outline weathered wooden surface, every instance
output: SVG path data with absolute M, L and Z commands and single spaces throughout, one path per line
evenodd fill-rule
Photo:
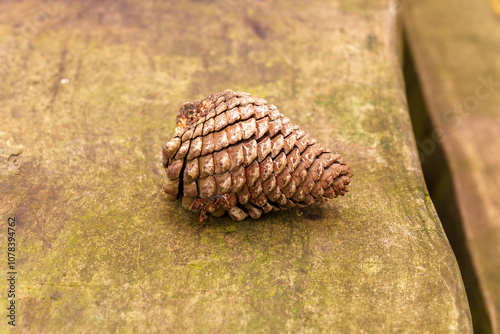
M 500 330 L 500 198 L 498 194 L 500 190 L 500 57 L 500 21 L 486 1 L 438 1 L 425 0 L 409 2 L 405 8 L 404 20 L 411 50 L 414 56 L 417 71 L 421 79 L 423 91 L 434 127 L 430 140 L 420 146 L 425 159 L 433 155 L 435 145 L 441 143 L 448 159 L 460 214 L 462 218 L 466 245 L 479 285 L 479 291 L 471 291 L 484 301 L 491 328 L 497 334 Z
M 498 0 L 490 0 L 491 5 L 493 10 L 496 14 L 497 15 L 500 17 L 500 1 Z
M 403 94 L 401 72 L 397 61 L 394 18 L 385 1 L 356 2 L 222 1 L 211 2 L 89 1 L 74 3 L 60 2 L 45 10 L 37 1 L 0 3 L 0 17 L 2 150 L 0 192 L 2 222 L 12 215 L 18 219 L 19 321 L 17 328 L 26 332 L 344 332 L 394 332 L 417 333 L 470 332 L 471 325 L 467 299 L 456 262 L 424 184 Z M 227 88 L 242 90 L 266 98 L 310 134 L 344 156 L 354 174 L 348 195 L 321 206 L 269 215 L 260 220 L 235 223 L 227 218 L 198 223 L 196 215 L 183 211 L 178 203 L 168 204 L 159 197 L 162 181 L 159 154 L 162 144 L 171 137 L 179 104 Z M 9 327 L 3 319 L 0 329 Z

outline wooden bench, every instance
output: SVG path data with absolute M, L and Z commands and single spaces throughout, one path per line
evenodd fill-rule
M 407 107 L 398 51 L 396 9 L 384 0 L 366 2 L 337 1 L 285 2 L 219 0 L 211 2 L 93 1 L 77 3 L 55 0 L 46 4 L 33 1 L 0 3 L 0 35 L 11 37 L 1 43 L 0 115 L 6 128 L 0 134 L 1 146 L 0 217 L 6 223 L 9 216 L 17 219 L 18 329 L 29 332 L 234 332 L 445 333 L 470 332 L 472 327 L 468 303 L 457 262 L 426 190 Z M 268 215 L 263 218 L 236 223 L 225 217 L 198 223 L 197 216 L 182 210 L 180 203 L 166 203 L 159 195 L 163 184 L 159 153 L 162 146 L 173 134 L 177 110 L 182 103 L 228 88 L 245 91 L 265 98 L 324 145 L 342 154 L 354 173 L 348 195 L 317 206 Z M 0 324 L 2 332 L 9 326 L 4 319 Z M 0 304 L 4 311 L 8 301 L 3 297 Z
M 467 289 L 476 333 L 498 333 L 500 329 L 500 200 L 498 194 L 500 190 L 500 60 L 499 56 L 500 44 L 500 18 L 495 15 L 495 1 L 474 1 L 454 1 L 414 1 L 405 6 L 403 18 L 417 73 L 420 79 L 424 98 L 427 105 L 432 127 L 420 141 L 424 164 L 432 165 L 434 176 L 432 182 L 440 185 L 431 193 L 440 215 L 448 228 L 450 239 L 456 250 Z M 436 173 L 437 167 L 436 160 L 441 159 L 437 150 L 442 149 L 449 165 L 449 173 Z M 420 119 L 426 115 L 420 112 Z

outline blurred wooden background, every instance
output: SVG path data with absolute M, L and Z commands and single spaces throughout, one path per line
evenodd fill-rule
M 438 1 L 423 0 L 407 2 L 402 15 L 409 47 L 420 82 L 423 102 L 418 106 L 413 103 L 419 98 L 409 93 L 410 108 L 417 129 L 416 135 L 430 192 L 460 264 L 468 294 L 476 333 L 500 333 L 500 196 L 500 84 L 500 19 L 492 9 L 499 8 L 497 0 L 491 2 L 495 6 L 491 7 L 484 1 Z

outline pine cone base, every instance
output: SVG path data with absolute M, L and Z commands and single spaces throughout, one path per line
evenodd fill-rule
M 162 163 L 166 170 L 166 182 L 163 188 L 168 200 L 182 199 L 182 204 L 185 209 L 200 213 L 200 222 L 210 215 L 220 217 L 227 212 L 233 220 L 241 221 L 249 217 L 256 219 L 269 212 L 304 206 L 346 194 L 352 173 L 338 153 L 333 153 L 318 143 L 278 111 L 276 107 L 265 100 L 246 93 L 226 90 L 209 96 L 203 100 L 184 103 L 180 108 L 174 137 L 164 145 L 162 152 L 163 159 Z

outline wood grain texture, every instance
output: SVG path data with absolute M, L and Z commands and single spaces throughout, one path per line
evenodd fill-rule
M 449 164 L 465 235 L 466 246 L 479 282 L 479 292 L 483 296 L 492 330 L 497 334 L 500 330 L 500 196 L 500 154 L 500 64 L 498 55 L 500 50 L 500 21 L 486 1 L 424 1 L 408 2 L 404 11 L 404 20 L 417 71 L 422 82 L 423 91 L 438 140 L 427 142 L 425 155 L 431 155 L 433 143 L 442 143 Z
M 386 1 L 232 1 L 54 1 L 44 8 L 40 2 L 32 0 L 0 3 L 0 91 L 2 127 L 1 140 L 0 217 L 4 223 L 10 215 L 18 219 L 19 315 L 17 330 L 27 332 L 288 332 L 345 332 L 465 333 L 471 330 L 469 310 L 459 269 L 423 181 L 402 87 L 394 19 Z M 198 223 L 197 214 L 185 212 L 177 203 L 166 203 L 159 195 L 163 184 L 160 149 L 172 135 L 180 103 L 226 89 L 246 91 L 271 101 L 292 120 L 330 149 L 341 152 L 356 176 L 344 201 L 331 201 L 320 206 L 271 214 L 256 221 L 232 222 L 229 217 Z M 6 321 L 1 321 L 0 330 L 6 331 Z M 6 299 L 1 297 L 0 306 L 5 309 Z

